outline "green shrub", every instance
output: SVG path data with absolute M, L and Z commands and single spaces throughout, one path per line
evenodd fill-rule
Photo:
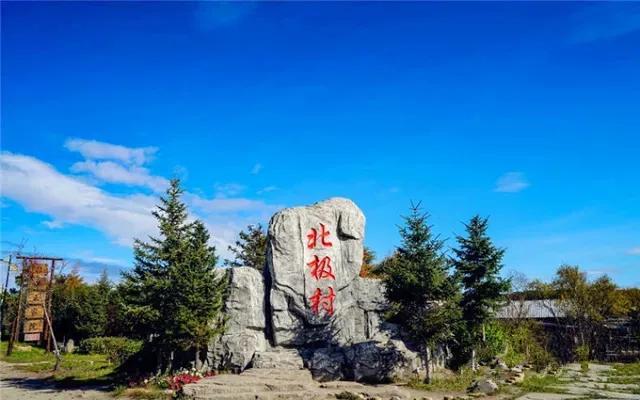
M 87 354 L 101 354 L 106 355 L 109 362 L 117 364 L 121 364 L 134 354 L 140 351 L 142 345 L 142 341 L 129 339 L 122 337 L 96 337 L 83 340 L 79 346 L 79 352 Z
M 508 342 L 506 333 L 504 327 L 500 322 L 492 321 L 485 324 L 485 340 L 478 350 L 478 360 L 487 362 L 500 355 L 504 352 Z
M 576 355 L 578 361 L 583 362 L 587 362 L 590 358 L 590 348 L 589 346 L 585 344 L 586 345 L 581 345 L 577 347 L 575 351 Z
M 546 342 L 546 338 L 544 332 L 538 324 L 531 321 L 505 326 L 506 337 L 509 344 L 507 353 L 504 357 L 504 361 L 511 367 L 528 361 L 536 371 L 541 371 L 555 361 L 550 352 L 545 348 Z

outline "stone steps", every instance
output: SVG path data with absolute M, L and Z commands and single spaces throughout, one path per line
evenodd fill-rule
M 252 362 L 252 369 L 283 369 L 287 370 L 289 369 L 298 370 L 303 368 L 304 366 L 303 360 L 298 351 L 294 349 L 277 348 L 269 351 L 259 351 L 255 353 Z
M 359 383 L 340 381 L 321 383 L 313 381 L 310 371 L 302 369 L 276 369 L 249 369 L 240 374 L 223 374 L 203 379 L 196 383 L 183 386 L 184 393 L 188 398 L 196 400 L 276 400 L 283 399 L 318 400 L 335 399 L 335 395 L 345 390 L 356 393 L 364 393 L 386 399 L 395 397 L 402 399 L 409 398 L 403 390 L 394 385 L 376 386 L 364 385 Z

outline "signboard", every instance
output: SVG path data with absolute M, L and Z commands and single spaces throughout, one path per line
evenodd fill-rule
M 40 305 L 44 304 L 45 296 L 45 292 L 39 292 L 35 291 L 33 292 L 29 292 L 27 295 L 27 304 L 32 305 L 32 304 L 36 304 Z
M 27 299 L 27 305 L 25 309 L 23 330 L 24 336 L 24 341 L 39 341 L 44 330 L 45 303 L 46 295 L 49 279 L 49 268 L 47 264 L 35 262 L 30 260 L 25 266 L 24 276 L 26 281 Z
M 35 319 L 31 320 L 25 320 L 24 327 L 24 333 L 42 333 L 44 326 L 44 320 L 42 319 Z
M 44 317 L 44 308 L 41 304 L 39 305 L 30 305 L 26 307 L 25 312 L 25 318 L 28 319 L 43 319 Z
M 25 342 L 34 341 L 39 341 L 41 337 L 41 334 L 39 333 L 27 333 L 29 334 L 24 334 L 24 340 Z

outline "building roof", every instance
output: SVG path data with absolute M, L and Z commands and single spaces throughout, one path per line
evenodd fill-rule
M 496 314 L 496 318 L 501 319 L 536 319 L 561 318 L 565 316 L 564 312 L 561 308 L 556 300 L 525 300 L 523 301 L 512 301 L 507 304 L 498 310 Z

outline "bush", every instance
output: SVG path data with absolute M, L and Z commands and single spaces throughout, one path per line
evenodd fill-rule
M 576 354 L 577 360 L 581 362 L 585 362 L 589 360 L 591 351 L 589 346 L 585 344 L 586 345 L 581 345 L 576 348 L 575 352 Z
M 488 362 L 505 352 L 508 342 L 504 327 L 499 322 L 492 321 L 485 324 L 485 340 L 478 350 L 478 359 L 482 362 Z
M 117 364 L 121 364 L 133 355 L 140 351 L 142 347 L 142 341 L 129 339 L 122 337 L 96 337 L 83 340 L 79 346 L 79 352 L 86 354 L 101 354 L 106 355 L 109 362 Z
M 528 322 L 511 326 L 507 325 L 504 327 L 509 344 L 508 350 L 503 359 L 510 367 L 527 362 L 531 363 L 536 371 L 540 371 L 554 362 L 552 355 L 545 349 L 546 339 L 544 332 L 539 325 L 533 322 Z

